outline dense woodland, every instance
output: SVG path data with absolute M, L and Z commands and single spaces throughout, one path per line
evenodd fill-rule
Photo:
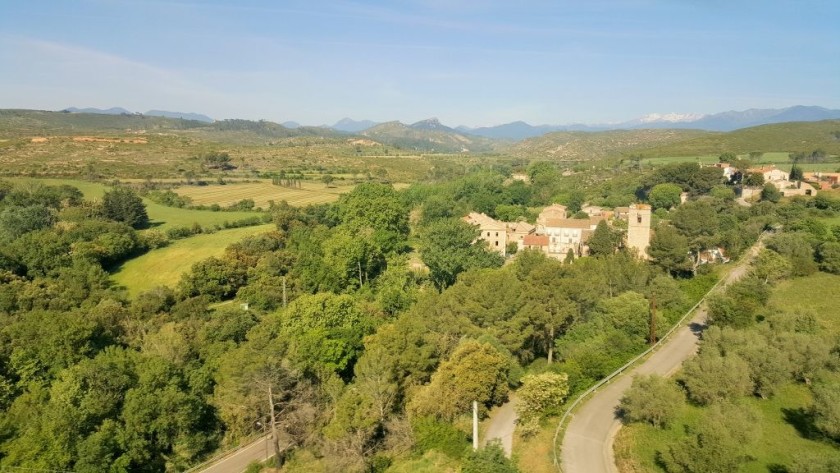
M 493 448 L 469 454 L 468 420 L 472 400 L 479 400 L 481 415 L 519 389 L 524 433 L 538 429 L 541 418 L 562 408 L 558 401 L 581 391 L 644 349 L 650 341 L 650 300 L 656 297 L 656 329 L 661 335 L 717 281 L 713 266 L 699 266 L 692 254 L 718 244 L 734 259 L 778 223 L 787 231 L 770 239 L 754 275 L 711 302 L 716 328 L 695 363 L 737 363 L 740 384 L 717 384 L 761 396 L 771 396 L 774 381 L 754 378 L 763 355 L 743 352 L 737 362 L 726 359 L 726 339 L 749 338 L 778 358 L 793 357 L 783 347 L 804 345 L 796 338 L 811 337 L 794 323 L 760 319 L 761 298 L 776 278 L 819 270 L 840 272 L 840 231 L 817 220 L 840 212 L 839 201 L 823 198 L 741 206 L 720 177 L 694 164 L 669 165 L 652 172 L 569 179 L 548 162 L 528 166 L 530 184 L 509 179 L 510 167 L 483 167 L 454 180 L 440 179 L 397 191 L 385 184 L 364 183 L 332 205 L 293 208 L 281 202 L 267 210 L 277 230 L 230 245 L 222 258 L 209 258 L 195 265 L 176 287 L 154 289 L 131 300 L 109 280 L 108 270 L 116 264 L 164 243 L 148 229 L 142 201 L 127 187 L 115 187 L 99 202 L 86 201 L 75 188 L 0 183 L 0 466 L 84 472 L 178 471 L 273 427 L 278 433 L 277 447 L 289 471 L 384 471 L 393 463 L 435 449 L 462 463 L 464 471 L 483 471 L 481 464 L 516 470 Z M 623 205 L 647 198 L 657 207 L 650 263 L 636 258 L 610 233 L 593 256 L 565 264 L 526 250 L 509 264 L 474 241 L 478 232 L 458 218 L 473 209 L 504 219 L 535 218 L 535 208 L 561 201 L 577 212 L 585 201 L 611 206 Z M 779 375 L 814 381 L 815 388 L 838 381 L 819 370 L 836 363 L 836 341 L 826 340 L 815 348 L 822 357 L 790 352 L 820 366 L 803 365 L 792 358 Z M 711 402 L 692 385 L 690 364 L 685 385 L 696 402 Z M 691 195 L 689 203 L 669 202 L 674 187 Z M 675 447 L 672 464 L 681 464 L 680 447 Z

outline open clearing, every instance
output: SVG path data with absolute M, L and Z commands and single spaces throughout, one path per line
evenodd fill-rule
M 217 204 L 224 207 L 238 202 L 244 199 L 252 199 L 257 207 L 268 208 L 270 200 L 278 203 L 283 200 L 294 206 L 303 206 L 313 204 L 322 204 L 336 201 L 341 194 L 352 191 L 353 185 L 341 185 L 334 187 L 327 187 L 324 183 L 301 181 L 301 188 L 290 188 L 274 185 L 269 180 L 257 183 L 241 183 L 221 185 L 193 186 L 185 186 L 174 190 L 178 194 L 189 197 L 195 205 L 206 205 Z
M 144 199 L 151 227 L 163 231 L 175 227 L 192 226 L 195 222 L 204 227 L 218 225 L 222 226 L 224 222 L 231 222 L 262 215 L 258 212 L 236 211 L 209 211 L 193 210 L 169 207 Z M 18 183 L 40 183 L 46 185 L 61 185 L 66 184 L 78 188 L 88 200 L 99 200 L 109 188 L 101 183 L 67 179 L 6 178 L 6 180 Z
M 181 275 L 189 271 L 194 263 L 212 256 L 221 256 L 227 246 L 238 241 L 247 236 L 271 231 L 275 228 L 273 224 L 256 226 L 219 231 L 211 234 L 202 234 L 173 242 L 169 246 L 151 251 L 143 255 L 125 262 L 113 272 L 112 278 L 118 285 L 126 287 L 131 297 L 159 286 L 175 287 L 180 279 Z

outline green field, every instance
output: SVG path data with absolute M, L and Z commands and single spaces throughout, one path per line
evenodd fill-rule
M 226 221 L 231 222 L 262 215 L 256 212 L 232 211 L 219 212 L 183 209 L 161 205 L 146 199 L 144 199 L 151 226 L 159 230 L 166 230 L 173 227 L 190 226 L 196 223 L 202 226 L 222 225 Z M 85 198 L 93 200 L 100 199 L 109 188 L 105 185 L 100 183 L 68 179 L 43 179 L 21 178 L 6 178 L 6 180 L 23 183 L 32 182 L 38 182 L 47 185 L 59 185 L 66 184 L 76 187 L 84 194 Z
M 828 294 L 833 295 L 840 294 L 840 275 L 835 275 L 822 272 L 818 272 L 809 276 L 780 282 L 773 291 L 769 304 L 781 310 L 785 313 L 792 314 L 806 310 L 814 312 L 822 328 L 830 333 L 840 335 L 840 313 L 838 313 L 836 300 L 832 297 L 807 297 L 817 291 L 821 294 Z
M 238 241 L 247 236 L 270 231 L 276 228 L 271 224 L 219 231 L 211 234 L 201 234 L 186 239 L 175 241 L 166 247 L 154 250 L 124 263 L 114 271 L 112 277 L 117 284 L 126 288 L 132 297 L 141 292 L 160 286 L 175 287 L 183 273 L 188 272 L 193 264 L 208 257 L 222 255 L 226 247 Z
M 192 199 L 193 204 L 200 205 L 218 204 L 224 207 L 238 202 L 244 199 L 252 199 L 257 207 L 268 208 L 270 200 L 278 203 L 283 200 L 294 206 L 300 206 L 333 202 L 337 200 L 341 194 L 351 191 L 354 186 L 346 185 L 328 187 L 321 182 L 315 182 L 303 181 L 300 188 L 289 188 L 273 185 L 270 181 L 218 185 L 196 186 L 187 186 L 176 189 L 177 193 Z
M 812 399 L 810 389 L 806 385 L 792 383 L 783 386 L 775 396 L 767 400 L 749 398 L 742 400 L 761 414 L 759 425 L 761 436 L 755 448 L 749 453 L 754 458 L 740 470 L 746 472 L 765 473 L 769 471 L 785 471 L 773 469 L 779 465 L 791 465 L 796 457 L 805 455 L 840 457 L 840 449 L 825 442 L 805 438 L 798 432 L 791 414 L 811 405 Z M 702 420 L 703 408 L 686 404 L 676 421 L 665 429 L 658 429 L 646 424 L 632 424 L 621 429 L 615 443 L 616 460 L 621 472 L 664 472 L 663 468 L 656 463 L 657 453 L 686 436 L 686 427 L 695 425 Z M 840 319 L 834 299 L 830 297 L 806 297 L 815 293 L 815 287 L 823 294 L 840 294 L 840 276 L 820 272 L 809 276 L 781 282 L 773 291 L 769 305 L 785 313 L 800 313 L 804 310 L 814 312 L 822 329 L 831 334 L 840 334 Z

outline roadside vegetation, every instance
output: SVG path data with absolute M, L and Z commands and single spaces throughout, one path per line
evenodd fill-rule
M 837 396 L 840 379 L 840 360 L 836 355 L 840 319 L 831 295 L 840 290 L 840 246 L 837 242 L 840 226 L 828 227 L 815 218 L 831 212 L 840 202 L 825 198 L 818 200 L 791 200 L 772 210 L 786 231 L 771 236 L 755 263 L 751 275 L 709 300 L 711 326 L 704 334 L 699 355 L 688 361 L 674 380 L 638 377 L 622 402 L 623 416 L 628 426 L 621 430 L 616 445 L 617 460 L 623 472 L 767 471 L 806 472 L 835 471 L 840 464 L 840 425 L 837 421 Z

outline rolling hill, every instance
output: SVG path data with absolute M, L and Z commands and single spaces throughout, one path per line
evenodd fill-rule
M 456 130 L 443 125 L 436 119 L 428 119 L 408 125 L 395 121 L 379 124 L 360 133 L 362 135 L 384 144 L 403 149 L 420 151 L 435 152 L 463 153 L 470 152 L 489 152 L 495 149 L 495 142 L 487 138 L 463 134 Z
M 649 157 L 668 156 L 693 156 L 732 152 L 740 154 L 754 151 L 767 152 L 809 152 L 817 149 L 821 149 L 832 155 L 840 155 L 840 120 L 826 120 L 817 122 L 795 122 L 764 125 L 723 133 L 709 133 L 681 141 L 654 143 L 645 148 L 638 148 L 637 152 Z
M 717 134 L 696 130 L 658 130 L 645 129 L 641 130 L 618 130 L 594 132 L 566 131 L 549 133 L 543 136 L 527 139 L 513 145 L 509 151 L 514 156 L 525 158 L 544 158 L 561 161 L 584 161 L 631 153 L 656 146 L 666 145 Z

